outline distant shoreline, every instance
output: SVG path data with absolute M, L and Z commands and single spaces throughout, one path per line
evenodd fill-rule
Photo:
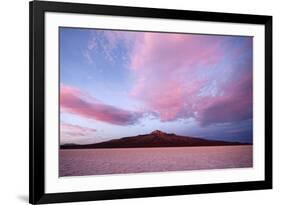
M 143 147 L 95 147 L 89 148 L 91 147 L 87 147 L 84 145 L 76 145 L 72 147 L 73 146 L 60 146 L 60 150 L 78 149 L 112 149 L 126 149 L 149 148 L 182 148 L 187 147 L 185 148 L 200 147 L 213 147 L 234 146 L 253 146 L 253 144 L 247 143 L 242 143 L 240 144 L 235 144 L 219 145 L 215 145 L 193 146 L 159 146 L 153 146 L 147 147 L 149 146 Z
M 218 146 L 241 145 L 248 145 L 251 143 L 232 142 L 215 140 L 211 140 L 200 138 L 187 136 L 183 136 L 177 135 L 173 133 L 166 133 L 159 130 L 156 130 L 148 134 L 140 135 L 129 137 L 125 137 L 118 139 L 110 140 L 103 142 L 85 145 L 71 144 L 60 145 L 60 149 L 88 149 L 93 148 L 91 149 L 108 148 L 136 148 L 157 147 L 195 147 L 214 146 Z

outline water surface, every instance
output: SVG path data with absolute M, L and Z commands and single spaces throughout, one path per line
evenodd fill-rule
M 59 172 L 59 176 L 72 176 L 95 175 L 132 173 L 153 172 L 181 171 L 186 170 L 218 169 L 229 168 L 237 168 L 252 167 L 253 163 L 252 154 L 252 145 L 243 145 L 239 146 L 223 146 L 201 147 L 176 147 L 154 148 L 129 148 L 107 149 L 68 149 L 60 150 L 59 155 L 60 155 Z

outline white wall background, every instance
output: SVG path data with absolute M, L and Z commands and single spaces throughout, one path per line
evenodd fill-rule
M 1 1 L 0 20 L 1 25 L 0 36 L 0 135 L 0 161 L 1 165 L 0 172 L 0 204 L 27 204 L 28 198 L 28 71 L 28 47 L 29 43 L 28 32 L 28 0 L 20 0 L 8 1 Z M 281 48 L 280 38 L 281 34 L 281 7 L 278 0 L 253 1 L 249 0 L 172 0 L 151 1 L 147 0 L 71 0 L 74 2 L 82 2 L 102 4 L 124 5 L 131 6 L 154 7 L 178 9 L 242 13 L 273 15 L 273 40 L 274 94 L 274 188 L 273 190 L 207 194 L 180 196 L 147 198 L 92 202 L 80 203 L 79 204 L 113 205 L 148 204 L 187 204 L 201 205 L 199 204 L 234 205 L 247 203 L 256 204 L 279 204 L 281 200 L 280 158 L 281 154 L 280 149 L 281 143 L 280 139 L 281 129 L 280 121 L 281 111 L 281 91 L 277 88 L 281 88 L 281 62 L 280 58 Z

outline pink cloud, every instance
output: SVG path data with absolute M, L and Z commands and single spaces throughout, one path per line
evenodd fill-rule
M 107 59 L 112 61 L 115 57 L 114 51 L 121 43 L 127 48 L 129 57 L 128 64 L 133 74 L 134 82 L 130 95 L 143 103 L 144 107 L 144 111 L 159 117 L 161 121 L 171 121 L 183 118 L 188 118 L 193 117 L 203 126 L 214 123 L 231 122 L 247 119 L 252 117 L 252 63 L 250 58 L 245 62 L 244 55 L 252 52 L 252 42 L 250 37 L 239 46 L 239 37 L 206 35 L 195 35 L 140 32 L 104 31 L 98 32 L 99 38 L 94 37 L 89 43 L 89 50 L 101 45 Z M 114 118 L 116 118 L 117 113 L 121 112 L 124 117 L 124 121 L 137 118 L 127 114 L 129 112 L 112 107 L 107 109 L 115 113 Z M 95 109 L 102 109 L 99 102 L 95 102 Z M 106 113 L 103 117 L 98 114 L 100 120 L 108 117 Z M 88 116 L 84 112 L 83 116 Z M 116 124 L 121 123 L 112 121 Z M 98 38 L 100 42 L 96 42 Z
M 92 128 L 82 126 L 78 125 L 61 122 L 60 125 L 60 144 L 74 143 L 77 144 L 85 144 L 99 142 L 105 140 L 102 138 L 97 136 L 96 134 L 97 130 Z
M 252 78 L 248 74 L 244 76 L 240 76 L 240 80 L 227 85 L 224 91 L 225 94 L 221 96 L 209 97 L 203 98 L 198 104 L 196 109 L 200 111 L 197 117 L 201 124 L 202 125 L 206 125 L 214 123 L 231 122 L 241 121 L 242 120 L 252 118 Z
M 208 125 L 213 123 L 230 122 L 251 118 L 252 113 L 251 109 L 252 105 L 252 87 L 251 62 L 239 63 L 245 52 L 249 52 L 250 49 L 235 49 L 235 45 L 232 49 L 225 47 L 226 37 L 202 35 L 163 34 L 155 33 L 144 33 L 136 43 L 131 56 L 131 68 L 134 74 L 135 80 L 131 95 L 144 103 L 148 110 L 158 115 L 161 121 L 170 121 L 185 118 L 193 117 L 198 120 L 201 125 Z M 227 79 L 220 78 L 219 75 L 226 76 L 219 72 L 223 65 L 223 72 L 228 72 L 230 77 Z M 199 95 L 204 91 L 204 95 Z M 228 58 L 226 54 L 231 55 Z
M 82 117 L 96 120 L 113 124 L 118 125 L 128 125 L 135 124 L 142 115 L 141 113 L 122 109 L 109 105 L 103 103 L 91 96 L 81 91 L 80 89 L 73 87 L 62 85 L 60 95 L 60 105 L 63 112 L 67 112 Z
M 132 58 L 132 68 L 135 69 L 149 70 L 154 67 L 161 67 L 161 70 L 167 70 L 180 71 L 188 69 L 188 70 L 197 68 L 193 66 L 216 64 L 223 56 L 223 53 L 218 50 L 219 44 L 219 38 L 215 37 L 214 36 L 211 40 L 209 36 L 195 35 L 174 34 L 160 33 L 145 33 L 139 36 L 140 39 L 136 44 Z
M 97 131 L 96 129 L 84 127 L 77 125 L 75 125 L 61 122 L 63 123 L 60 124 L 60 128 L 62 135 L 67 136 L 85 136 L 93 133 Z

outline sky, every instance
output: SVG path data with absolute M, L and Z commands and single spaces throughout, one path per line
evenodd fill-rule
M 60 27 L 60 142 L 60 144 L 69 143 L 86 144 L 99 142 L 147 133 L 157 130 L 180 135 L 227 141 L 252 142 L 253 113 L 252 82 L 252 64 L 253 52 L 252 37 L 246 36 L 204 35 L 198 34 L 128 31 L 75 28 Z

